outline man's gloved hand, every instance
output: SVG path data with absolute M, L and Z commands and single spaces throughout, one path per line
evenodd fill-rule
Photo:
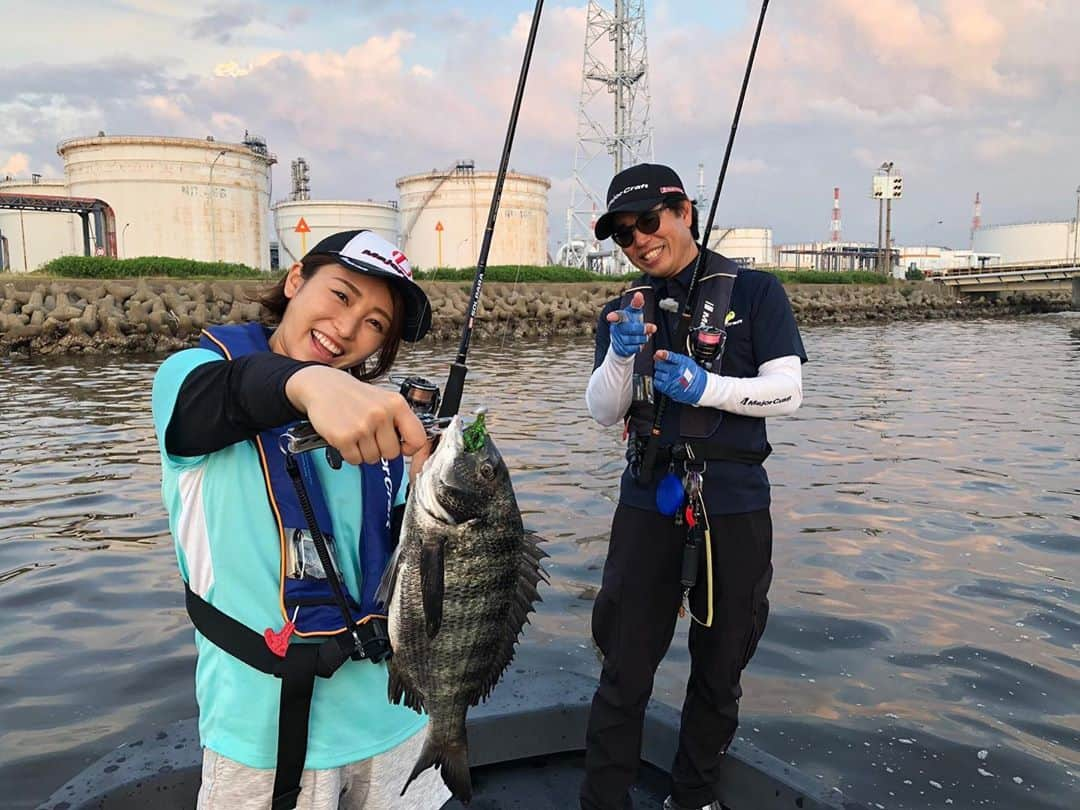
M 659 350 L 654 354 L 654 387 L 676 402 L 693 405 L 699 402 L 706 388 L 708 373 L 691 358 L 685 355 L 663 350 Z
M 641 350 L 655 330 L 655 325 L 645 323 L 643 316 L 644 296 L 638 291 L 633 297 L 629 307 L 607 314 L 607 320 L 611 325 L 609 330 L 611 346 L 616 355 L 624 358 L 633 356 Z

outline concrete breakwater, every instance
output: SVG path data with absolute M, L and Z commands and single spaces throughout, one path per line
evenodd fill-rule
M 0 356 L 14 352 L 25 354 L 168 352 L 194 344 L 204 325 L 262 319 L 266 314 L 254 298 L 265 285 L 256 281 L 192 281 L 161 279 L 98 280 L 51 280 L 10 276 L 0 281 Z M 1068 294 L 1007 294 L 994 299 L 958 296 L 948 289 L 930 282 L 900 283 L 884 285 L 792 285 L 786 288 L 800 325 L 1001 316 L 1069 309 Z M 574 284 L 532 283 L 485 283 L 474 331 L 475 337 L 547 337 L 557 335 L 592 335 L 600 308 L 626 286 L 618 281 Z M 433 308 L 433 339 L 457 340 L 466 316 L 471 284 L 463 282 L 423 282 Z

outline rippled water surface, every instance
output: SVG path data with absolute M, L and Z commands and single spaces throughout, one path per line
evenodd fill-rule
M 806 328 L 805 403 L 796 416 L 771 421 L 775 578 L 769 627 L 744 680 L 742 737 L 864 803 L 881 808 L 1074 808 L 1079 806 L 1080 738 L 1080 316 L 1068 313 L 1009 321 Z M 193 644 L 159 491 L 157 455 L 149 411 L 150 380 L 159 358 L 71 358 L 46 360 L 0 359 L 0 782 L 4 807 L 32 807 L 85 765 L 130 736 L 193 714 Z M 581 400 L 593 352 L 584 342 L 495 342 L 473 346 L 464 408 L 489 405 L 493 432 L 510 466 L 527 525 L 549 539 L 551 585 L 527 635 L 529 654 L 556 666 L 595 671 L 588 627 L 621 469 L 619 429 L 600 429 L 589 420 Z M 657 679 L 657 697 L 679 704 L 688 662 L 684 622 Z M 455 348 L 448 345 L 409 352 L 401 368 L 441 380 Z

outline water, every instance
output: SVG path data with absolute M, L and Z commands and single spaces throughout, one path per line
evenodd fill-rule
M 769 627 L 744 680 L 742 737 L 854 798 L 879 808 L 1074 808 L 1080 764 L 1080 412 L 1080 316 L 1067 313 L 1016 320 L 806 328 L 805 403 L 797 415 L 771 422 L 775 571 Z M 30 808 L 91 761 L 123 740 L 195 713 L 192 682 L 193 645 L 159 492 L 157 458 L 147 400 L 156 358 L 65 358 L 46 360 L 0 359 L 0 771 L 4 807 Z M 527 525 L 549 539 L 551 585 L 527 635 L 532 653 L 552 664 L 592 672 L 597 664 L 587 633 L 621 469 L 619 429 L 600 429 L 589 420 L 581 400 L 593 352 L 584 342 L 494 343 L 474 346 L 464 409 L 487 403 L 494 433 L 511 469 Z M 657 697 L 678 705 L 688 664 L 684 622 L 657 679 Z M 403 368 L 441 379 L 454 347 L 413 349 Z M 508 353 L 515 365 L 496 365 Z

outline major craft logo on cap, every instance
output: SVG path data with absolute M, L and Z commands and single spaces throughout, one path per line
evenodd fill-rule
M 411 280 L 413 276 L 410 263 L 404 254 L 371 231 L 361 231 L 346 244 L 340 251 L 340 255 L 350 258 L 374 262 L 386 270 L 403 276 Z
M 649 188 L 649 183 L 639 183 L 641 184 L 631 185 L 624 188 L 609 199 L 608 204 L 609 207 L 621 197 L 631 192 Z
M 676 172 L 667 166 L 659 164 L 638 164 L 622 171 L 612 179 L 607 191 L 607 211 L 597 221 L 593 231 L 597 239 L 606 239 L 612 234 L 614 214 L 624 212 L 644 212 L 662 203 L 665 198 L 676 195 L 686 198 L 682 182 Z

